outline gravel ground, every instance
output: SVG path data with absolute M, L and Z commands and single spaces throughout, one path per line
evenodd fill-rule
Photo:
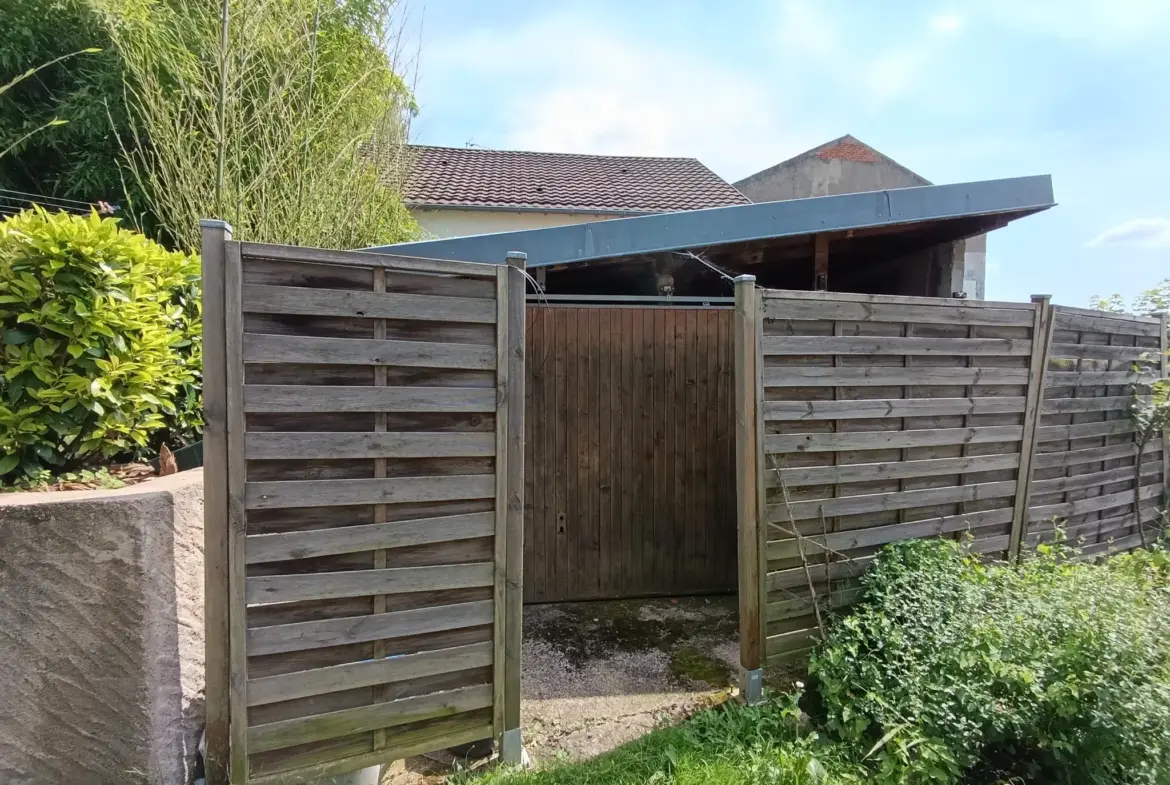
M 734 597 L 713 597 L 525 606 L 525 637 L 522 653 L 522 724 L 526 750 L 537 767 L 562 759 L 576 760 L 597 755 L 636 738 L 661 725 L 679 721 L 699 709 L 724 700 L 737 680 L 738 624 Z M 384 785 L 411 785 L 437 782 L 459 759 L 447 752 L 410 760 L 385 776 Z

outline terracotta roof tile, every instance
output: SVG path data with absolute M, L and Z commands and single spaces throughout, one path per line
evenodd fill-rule
M 411 145 L 407 151 L 412 159 L 404 190 L 404 199 L 408 204 L 425 205 L 631 212 L 667 212 L 751 203 L 740 192 L 695 159 L 610 156 L 492 150 L 480 148 L 453 148 Z

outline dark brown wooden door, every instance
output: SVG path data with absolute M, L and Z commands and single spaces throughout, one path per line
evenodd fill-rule
M 529 305 L 527 319 L 525 602 L 533 602 L 730 592 L 736 585 L 736 541 L 732 324 L 731 309 L 601 306 Z

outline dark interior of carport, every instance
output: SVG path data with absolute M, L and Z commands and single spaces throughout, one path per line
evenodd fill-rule
M 1050 178 L 1032 177 L 747 205 L 382 247 L 379 252 L 498 263 L 511 251 L 526 252 L 529 272 L 544 292 L 530 288 L 527 316 L 525 602 L 733 593 L 737 582 L 731 279 L 745 273 L 767 288 L 950 297 L 962 289 L 964 241 L 1053 205 Z

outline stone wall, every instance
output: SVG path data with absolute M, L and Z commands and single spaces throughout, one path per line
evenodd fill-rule
M 0 782 L 27 785 L 181 784 L 191 781 L 203 715 L 203 551 L 202 470 L 194 470 L 119 490 L 0 494 Z

